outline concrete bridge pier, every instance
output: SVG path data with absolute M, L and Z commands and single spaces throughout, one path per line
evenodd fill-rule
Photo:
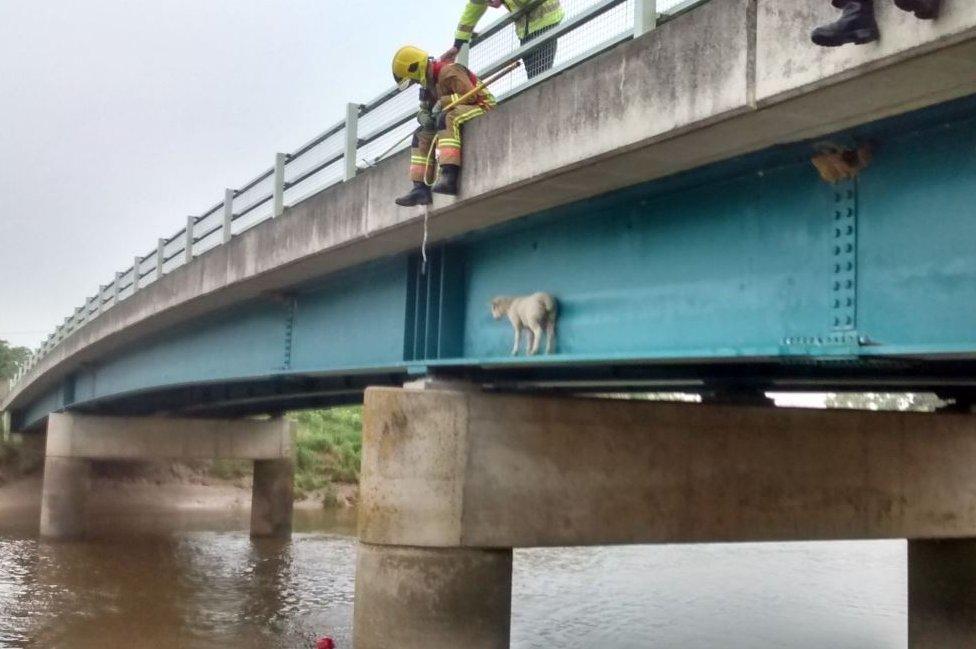
M 358 551 L 354 621 L 356 649 L 400 647 L 423 647 L 427 649 L 505 649 L 509 648 L 512 574 L 512 549 L 424 548 L 360 543 Z
M 251 536 L 286 537 L 290 535 L 293 500 L 293 424 L 283 419 L 253 420 L 184 419 L 155 417 L 107 417 L 72 414 L 53 414 L 49 416 L 41 509 L 40 533 L 43 538 L 61 540 L 82 538 L 86 531 L 86 507 L 92 460 L 202 460 L 226 458 L 254 460 L 251 524 Z
M 909 612 L 909 649 L 941 649 L 976 646 L 976 539 L 947 539 L 909 541 L 908 550 Z
M 536 396 L 494 395 L 434 383 L 419 389 L 374 388 L 366 391 L 355 624 L 355 649 L 503 648 L 508 646 L 512 548 L 652 543 L 691 543 L 905 538 L 909 540 L 911 649 L 976 646 L 976 483 L 976 417 L 970 414 L 930 414 L 770 408 L 764 405 L 678 404 Z

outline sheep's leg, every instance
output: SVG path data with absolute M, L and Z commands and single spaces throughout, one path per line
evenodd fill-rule
M 514 335 L 514 343 L 511 354 L 512 356 L 518 355 L 520 343 L 521 343 L 521 334 L 522 332 L 521 325 L 517 323 L 513 323 Z
M 537 354 L 541 342 L 542 330 L 541 326 L 537 323 L 533 323 L 530 327 L 532 338 L 531 345 L 529 349 L 529 355 L 533 355 Z
M 546 352 L 548 354 L 553 353 L 555 348 L 555 323 L 551 317 L 547 323 L 546 330 L 547 339 Z

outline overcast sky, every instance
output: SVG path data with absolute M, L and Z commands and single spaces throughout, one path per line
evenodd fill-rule
M 52 0 L 45 2 L 0 1 L 0 339 L 33 347 L 115 272 L 131 265 L 133 256 L 152 250 L 158 237 L 176 233 L 190 214 L 198 214 L 222 199 L 224 187 L 239 186 L 273 164 L 273 152 L 292 150 L 343 117 L 346 101 L 367 101 L 392 85 L 389 62 L 397 46 L 411 41 L 439 53 L 450 45 L 463 0 L 116 0 Z M 486 15 L 485 25 L 500 13 Z

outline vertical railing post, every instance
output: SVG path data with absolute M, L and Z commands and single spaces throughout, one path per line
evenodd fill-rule
M 184 248 L 185 250 L 185 262 L 188 263 L 193 259 L 193 249 L 194 239 L 193 232 L 196 221 L 195 216 L 188 216 L 185 232 Z
M 344 180 L 348 181 L 355 177 L 357 172 L 358 132 L 358 123 L 359 113 L 361 108 L 359 104 L 352 103 L 348 103 L 346 115 L 345 134 L 346 135 L 344 161 L 345 165 Z
M 466 67 L 469 67 L 470 50 L 471 48 L 470 42 L 465 42 L 461 47 L 455 59 L 456 62 Z
M 156 278 L 157 280 L 161 279 L 164 273 L 163 267 L 165 263 L 165 252 L 166 240 L 162 238 L 158 239 L 156 254 Z
M 287 154 L 281 153 L 276 153 L 275 158 L 273 181 L 273 210 L 272 217 L 275 218 L 282 216 L 284 211 L 285 173 L 285 166 L 288 158 Z
M 222 233 L 222 242 L 225 244 L 230 242 L 232 238 L 233 210 L 233 203 L 236 191 L 227 187 L 224 195 Z
M 108 285 L 100 285 L 97 297 L 97 308 L 96 315 L 100 315 L 104 310 L 103 296 L 106 289 Z
M 132 280 L 133 294 L 135 294 L 139 290 L 140 270 L 140 266 L 143 260 L 140 256 L 135 256 L 134 260 L 133 271 L 133 282 Z
M 634 33 L 634 37 L 637 38 L 655 29 L 657 24 L 657 0 L 635 0 L 634 14 L 635 20 Z
M 115 280 L 113 284 L 113 306 L 117 305 L 120 299 L 121 289 L 121 281 L 123 273 L 117 271 L 115 274 Z

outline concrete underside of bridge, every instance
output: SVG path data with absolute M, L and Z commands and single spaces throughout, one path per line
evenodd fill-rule
M 293 424 L 282 419 L 269 421 L 196 419 L 95 417 L 75 414 L 54 414 L 49 418 L 45 456 L 40 532 L 43 539 L 62 540 L 82 538 L 86 531 L 86 504 L 92 460 L 189 460 L 242 459 L 255 461 L 251 513 L 251 535 L 257 537 L 290 537 L 293 499 Z
M 512 547 L 620 544 L 909 538 L 911 649 L 972 646 L 976 639 L 976 473 L 976 416 L 800 410 L 503 395 L 433 389 L 429 390 L 375 389 L 367 391 L 359 535 L 361 540 L 355 617 L 357 649 L 397 646 L 405 648 L 508 647 Z
M 405 188 L 405 155 L 290 206 L 283 217 L 256 226 L 129 296 L 60 343 L 3 399 L 17 429 L 40 426 L 48 413 L 67 409 L 104 414 L 179 414 L 232 416 L 359 400 L 366 385 L 402 383 L 410 374 L 444 373 L 507 389 L 712 389 L 715 384 L 746 384 L 755 389 L 931 389 L 972 398 L 974 389 L 976 273 L 976 227 L 973 98 L 976 87 L 976 16 L 970 0 L 947 0 L 939 21 L 920 21 L 885 2 L 877 6 L 884 39 L 875 45 L 827 50 L 810 45 L 806 31 L 834 15 L 829 3 L 804 0 L 714 0 L 637 38 L 524 92 L 466 128 L 466 172 L 460 199 L 436 204 L 431 216 L 430 263 L 424 268 L 417 255 L 424 220 L 420 211 L 396 209 L 391 200 Z M 493 295 L 553 291 L 562 304 L 557 354 L 542 358 L 509 360 L 509 330 L 487 316 L 487 302 Z M 874 162 L 853 181 L 830 187 L 818 178 L 809 160 L 818 139 L 875 144 Z

